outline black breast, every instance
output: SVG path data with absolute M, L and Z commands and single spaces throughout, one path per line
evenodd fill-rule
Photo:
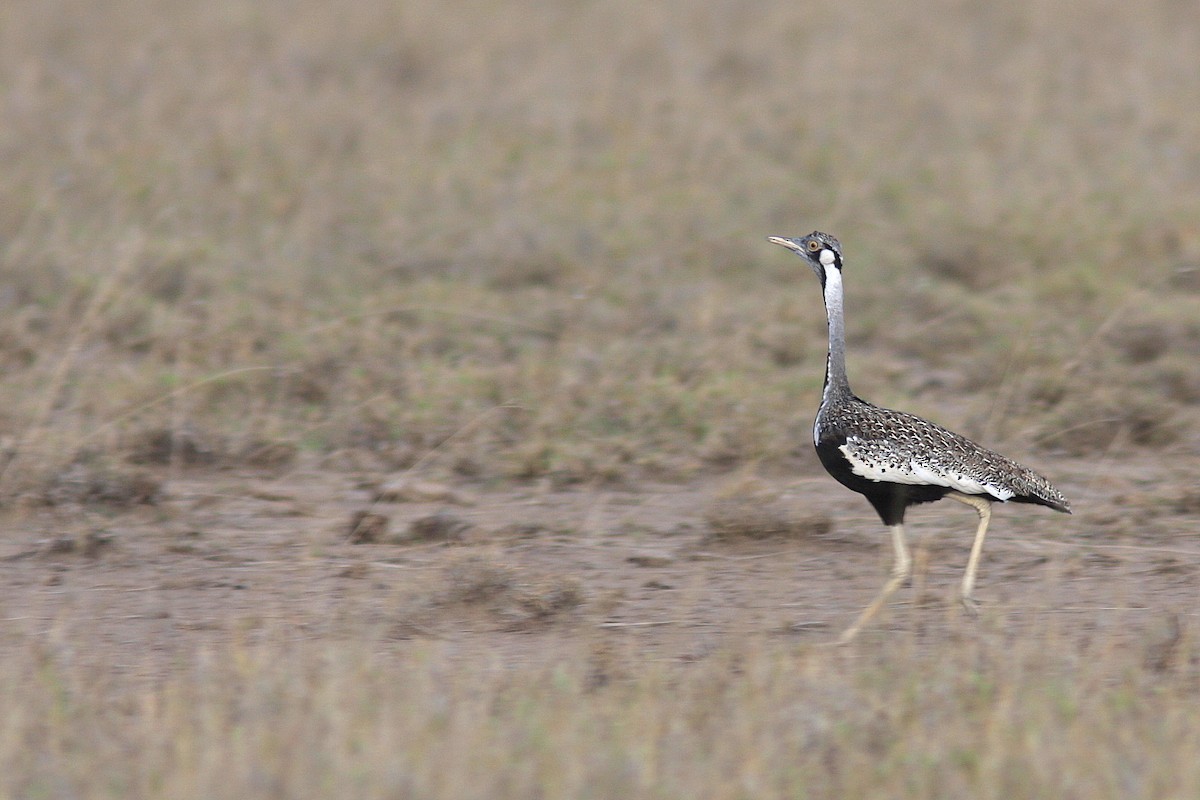
M 848 488 L 865 496 L 876 510 L 884 524 L 890 526 L 902 523 L 906 508 L 911 505 L 939 500 L 951 490 L 947 487 L 893 483 L 868 479 L 853 473 L 850 463 L 839 448 L 847 441 L 845 435 L 835 431 L 824 431 L 819 433 L 816 449 L 819 459 L 827 471 L 839 482 Z

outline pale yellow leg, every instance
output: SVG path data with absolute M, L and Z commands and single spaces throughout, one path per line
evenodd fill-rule
M 966 611 L 974 616 L 978 611 L 978 605 L 973 596 L 973 590 L 978 566 L 981 556 L 983 543 L 990 518 L 992 501 L 977 495 L 969 495 L 953 492 L 946 496 L 961 502 L 974 508 L 979 516 L 979 523 L 969 557 L 965 574 L 962 582 L 960 599 Z
M 875 599 L 860 615 L 858 619 L 839 637 L 838 644 L 846 644 L 854 638 L 866 623 L 872 619 L 886 603 L 889 597 L 907 580 L 911 573 L 912 563 L 902 523 L 891 527 L 894 555 L 894 561 L 891 577 L 884 585 Z

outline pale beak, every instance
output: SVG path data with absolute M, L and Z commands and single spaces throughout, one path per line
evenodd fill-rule
M 801 246 L 796 240 L 789 238 L 773 236 L 768 236 L 767 240 L 772 243 L 782 246 L 799 254 L 803 254 L 803 250 Z

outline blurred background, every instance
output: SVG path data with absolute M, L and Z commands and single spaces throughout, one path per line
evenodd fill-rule
M 413 797 L 417 798 L 1200 797 L 1197 520 L 1200 510 L 1200 4 L 1190 0 L 986 1 L 378 0 L 1 0 L 0 10 L 0 795 L 6 797 Z M 850 648 L 824 647 L 862 610 L 890 567 L 886 533 L 867 504 L 823 474 L 810 442 L 825 364 L 827 322 L 812 271 L 765 236 L 833 233 L 845 248 L 850 381 L 865 399 L 927 416 L 1044 472 L 1075 504 L 1073 517 L 1006 507 L 993 523 L 980 573 L 983 615 L 967 619 L 954 598 L 975 520 L 965 508 L 924 507 L 912 514 L 916 577 Z
M 763 237 L 827 230 L 846 248 L 851 380 L 864 397 L 924 413 L 991 443 L 1086 457 L 1164 449 L 1193 456 L 1198 438 L 1200 325 L 1200 7 L 1188 2 L 840 3 L 424 2 L 110 2 L 14 0 L 0 7 L 0 425 L 9 446 L 3 491 L 35 491 L 66 469 L 111 471 L 120 465 L 283 464 L 306 452 L 356 467 L 402 469 L 451 436 L 432 468 L 484 480 L 547 477 L 565 485 L 652 473 L 675 478 L 749 462 L 811 467 L 807 430 L 823 373 L 824 315 L 811 274 Z

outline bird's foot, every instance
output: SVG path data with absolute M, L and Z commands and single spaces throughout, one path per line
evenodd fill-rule
M 970 595 L 965 594 L 960 596 L 960 601 L 967 616 L 974 618 L 978 618 L 980 607 L 978 601 Z

